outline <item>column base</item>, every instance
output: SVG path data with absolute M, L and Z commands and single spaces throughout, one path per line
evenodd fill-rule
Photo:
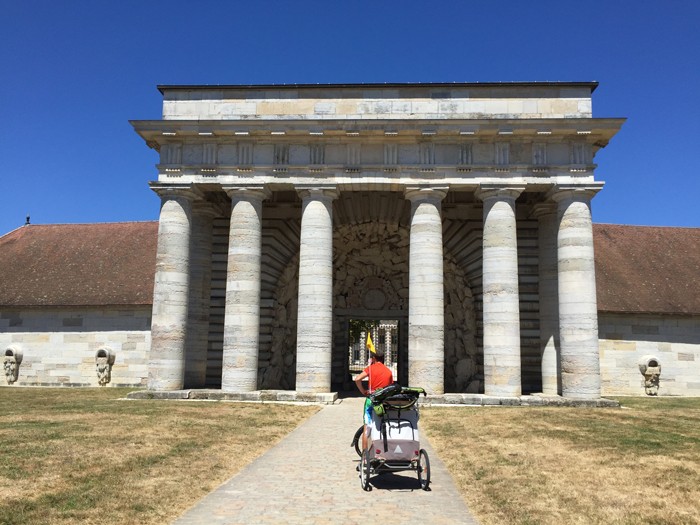
M 550 406 L 604 408 L 620 408 L 619 402 L 603 398 L 593 399 L 577 399 L 538 394 L 515 396 L 495 396 L 480 394 L 458 393 L 450 393 L 441 395 L 429 395 L 419 400 L 420 404 L 424 406 L 453 406 L 457 405 L 470 406 Z
M 127 395 L 127 399 L 160 399 L 193 400 L 235 401 L 264 403 L 275 402 L 292 402 L 323 404 L 334 404 L 337 400 L 339 395 L 335 392 L 321 393 L 300 393 L 295 391 L 273 390 L 263 390 L 243 392 L 234 392 L 215 389 L 187 389 L 174 391 L 142 390 L 132 392 Z

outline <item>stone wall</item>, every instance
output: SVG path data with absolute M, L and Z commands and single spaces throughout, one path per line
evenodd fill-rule
M 12 385 L 27 386 L 99 386 L 96 369 L 96 353 L 101 349 L 108 349 L 115 357 L 108 386 L 145 386 L 148 372 L 148 353 L 151 342 L 150 330 L 151 305 L 137 307 L 80 309 L 76 308 L 6 309 L 0 315 L 0 348 L 5 356 L 8 349 L 21 351 L 22 358 L 17 379 Z M 7 384 L 7 378 L 0 380 Z
M 163 120 L 195 119 L 200 120 L 231 120 L 348 119 L 376 119 L 391 118 L 414 119 L 537 118 L 575 118 L 590 117 L 592 113 L 590 85 L 547 86 L 541 85 L 461 86 L 414 86 L 408 90 L 366 86 L 348 87 L 326 86 L 322 92 L 315 88 L 292 87 L 250 90 L 223 87 L 215 89 L 164 90 Z
M 644 380 L 637 363 L 645 356 L 656 356 L 661 366 L 659 396 L 700 396 L 700 315 L 691 316 L 669 315 L 621 314 L 599 313 L 599 332 L 602 391 L 603 396 L 626 395 L 645 395 Z

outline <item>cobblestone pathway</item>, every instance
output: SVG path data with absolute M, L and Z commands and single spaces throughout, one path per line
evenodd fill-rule
M 434 525 L 461 524 L 477 524 L 457 491 L 449 474 L 426 440 L 425 435 L 421 435 L 421 445 L 428 451 L 432 469 L 430 491 L 420 490 L 415 472 L 384 475 L 372 478 L 373 491 L 362 491 L 356 468 L 359 459 L 349 444 L 361 420 L 362 399 L 354 398 L 326 406 L 266 453 L 206 497 L 175 521 L 173 525 L 265 524 L 348 525 L 385 522 L 394 524 L 423 523 Z

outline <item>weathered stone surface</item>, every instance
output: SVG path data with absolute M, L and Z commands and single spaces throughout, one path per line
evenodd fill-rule
M 515 200 L 522 191 L 522 187 L 483 185 L 476 194 L 484 202 L 483 259 L 483 271 L 484 373 L 485 391 L 486 395 L 517 396 L 521 395 L 520 319 L 519 310 L 518 265 L 516 221 L 515 214 Z
M 291 219 L 289 240 L 301 246 L 298 256 L 290 245 L 265 254 L 267 267 L 261 274 L 260 254 L 245 261 L 234 243 L 247 232 L 231 235 L 223 341 L 211 341 L 214 364 L 222 347 L 222 387 L 232 392 L 260 388 L 295 388 L 297 392 L 328 392 L 331 382 L 346 384 L 347 367 L 343 366 L 342 331 L 347 319 L 391 315 L 408 328 L 408 357 L 399 370 L 435 395 L 451 390 L 519 398 L 524 368 L 529 377 L 539 376 L 536 349 L 541 342 L 544 391 L 556 393 L 561 376 L 563 395 L 592 399 L 600 395 L 599 376 L 590 343 L 577 340 L 577 330 L 594 333 L 588 290 L 594 287 L 593 257 L 587 253 L 586 220 L 577 203 L 564 205 L 565 193 L 593 187 L 594 154 L 619 129 L 621 119 L 590 119 L 590 97 L 595 83 L 517 83 L 510 85 L 474 85 L 328 86 L 196 88 L 164 87 L 164 120 L 134 124 L 139 132 L 160 153 L 159 186 L 195 185 L 213 203 L 222 203 L 221 188 L 234 182 L 271 190 L 275 194 L 268 209 L 273 220 Z M 546 339 L 539 334 L 538 295 L 543 291 L 545 310 L 553 304 L 551 291 L 539 290 L 536 269 L 540 257 L 530 215 L 533 205 L 548 200 L 547 190 L 563 181 L 553 194 L 560 202 L 559 244 L 557 249 L 559 316 L 562 355 L 556 356 L 555 328 L 545 325 Z M 155 322 L 153 371 L 177 369 L 174 361 L 185 356 L 180 342 L 191 327 Z M 338 193 L 345 206 L 337 226 L 324 188 Z M 410 218 L 402 217 L 399 194 L 411 201 Z M 454 221 L 447 225 L 442 215 L 444 198 Z M 446 253 L 443 236 L 449 228 L 451 253 Z M 348 225 L 349 249 L 339 236 Z M 468 223 L 477 220 L 483 204 L 482 226 Z M 240 203 L 232 199 L 232 219 Z M 517 231 L 523 216 L 523 236 Z M 260 280 L 265 283 L 262 304 Z
M 296 392 L 310 393 L 329 392 L 331 384 L 332 323 L 333 242 L 332 200 L 336 195 L 334 190 L 314 189 L 301 191 L 303 202 L 299 263 L 299 276 L 297 325 L 296 368 Z
M 189 275 L 191 203 L 194 196 L 189 187 L 165 187 L 154 183 L 151 187 L 161 195 L 162 202 L 159 225 L 155 275 L 153 312 L 151 328 L 152 344 L 149 359 L 149 388 L 153 390 L 180 390 L 184 384 L 186 329 L 188 313 L 190 274 Z
M 551 195 L 558 204 L 559 225 L 558 236 L 558 292 L 562 396 L 584 399 L 600 399 L 601 388 L 598 340 L 598 328 L 593 240 L 590 201 L 601 185 L 588 188 L 576 188 L 558 187 Z
M 406 196 L 412 203 L 411 217 L 409 259 L 409 383 L 423 387 L 431 394 L 444 394 L 444 277 L 441 215 L 440 210 L 440 202 L 446 194 L 446 190 L 426 188 L 408 189 Z
M 224 340 L 222 374 L 222 389 L 226 391 L 253 391 L 257 389 L 260 313 L 261 235 L 262 201 L 267 195 L 266 191 L 256 188 L 229 188 L 232 204 L 231 210 L 224 332 Z

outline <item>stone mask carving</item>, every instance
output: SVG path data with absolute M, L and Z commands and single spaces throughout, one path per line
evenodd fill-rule
M 17 380 L 18 376 L 18 369 L 16 361 L 14 356 L 6 356 L 4 359 L 4 368 L 6 380 L 8 384 L 12 384 Z
M 102 348 L 97 351 L 95 358 L 97 378 L 100 386 L 106 386 L 111 380 L 111 374 L 112 366 L 115 360 L 115 354 L 110 349 Z
M 15 347 L 12 346 L 6 349 L 3 364 L 6 380 L 8 384 L 12 384 L 17 381 L 19 374 L 19 366 L 22 360 L 22 351 Z
M 653 356 L 644 356 L 639 362 L 639 369 L 644 378 L 644 385 L 646 395 L 654 396 L 658 395 L 661 367 L 659 360 Z

